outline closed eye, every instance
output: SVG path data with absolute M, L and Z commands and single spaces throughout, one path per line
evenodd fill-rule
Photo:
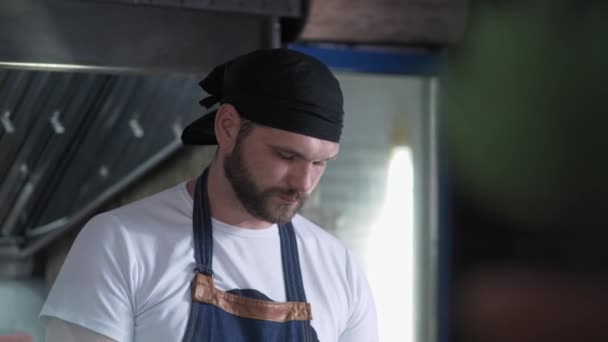
M 288 153 L 284 152 L 278 152 L 279 157 L 282 159 L 287 160 L 291 160 L 295 159 L 295 154 Z
M 338 156 L 336 155 L 324 160 L 318 160 L 314 161 L 306 158 L 302 155 L 297 152 L 279 147 L 272 147 L 278 157 L 283 160 L 289 161 L 293 161 L 297 159 L 301 159 L 311 163 L 315 166 L 323 167 L 326 166 L 327 162 L 336 158 Z

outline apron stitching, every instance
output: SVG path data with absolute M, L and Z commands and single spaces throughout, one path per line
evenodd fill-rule
M 193 340 L 192 339 L 194 333 L 196 321 L 198 314 L 198 307 L 197 303 L 193 302 L 192 302 L 191 306 L 191 310 L 193 310 L 189 318 L 188 325 L 188 329 L 186 337 L 185 342 L 189 342 Z

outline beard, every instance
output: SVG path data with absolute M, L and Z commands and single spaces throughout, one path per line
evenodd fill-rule
M 299 192 L 297 190 L 274 187 L 262 189 L 256 184 L 251 173 L 245 164 L 242 150 L 240 142 L 237 142 L 232 153 L 224 158 L 224 172 L 226 177 L 230 183 L 238 199 L 249 214 L 264 221 L 274 223 L 288 223 L 292 218 L 304 204 L 308 198 L 308 194 Z M 295 204 L 279 204 L 273 203 L 273 198 L 278 196 L 297 201 Z

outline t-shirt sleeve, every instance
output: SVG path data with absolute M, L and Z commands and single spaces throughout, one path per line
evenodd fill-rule
M 116 342 L 107 337 L 80 326 L 58 319 L 52 317 L 48 317 L 47 321 L 45 341 L 48 342 Z
M 97 216 L 88 222 L 78 235 L 68 254 L 51 290 L 40 315 L 57 318 L 83 327 L 120 342 L 132 340 L 134 323 L 133 296 L 133 258 L 130 253 L 128 236 L 124 228 L 113 215 L 106 213 Z
M 346 328 L 340 336 L 339 342 L 378 342 L 377 314 L 374 301 L 370 287 L 363 271 L 359 264 L 353 255 L 348 252 L 347 267 L 347 276 L 352 287 L 350 293 L 350 300 L 351 304 L 350 313 Z

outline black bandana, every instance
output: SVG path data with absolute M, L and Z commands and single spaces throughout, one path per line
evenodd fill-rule
M 241 116 L 256 123 L 333 142 L 339 142 L 343 124 L 343 99 L 339 84 L 328 68 L 321 62 L 305 54 L 285 49 L 269 49 L 255 51 L 215 67 L 207 77 L 199 83 L 210 96 L 202 100 L 201 104 L 207 108 L 219 103 L 230 103 L 235 107 Z M 214 133 L 215 110 L 192 123 L 183 131 L 182 139 L 185 144 L 196 145 L 206 145 L 217 144 Z

